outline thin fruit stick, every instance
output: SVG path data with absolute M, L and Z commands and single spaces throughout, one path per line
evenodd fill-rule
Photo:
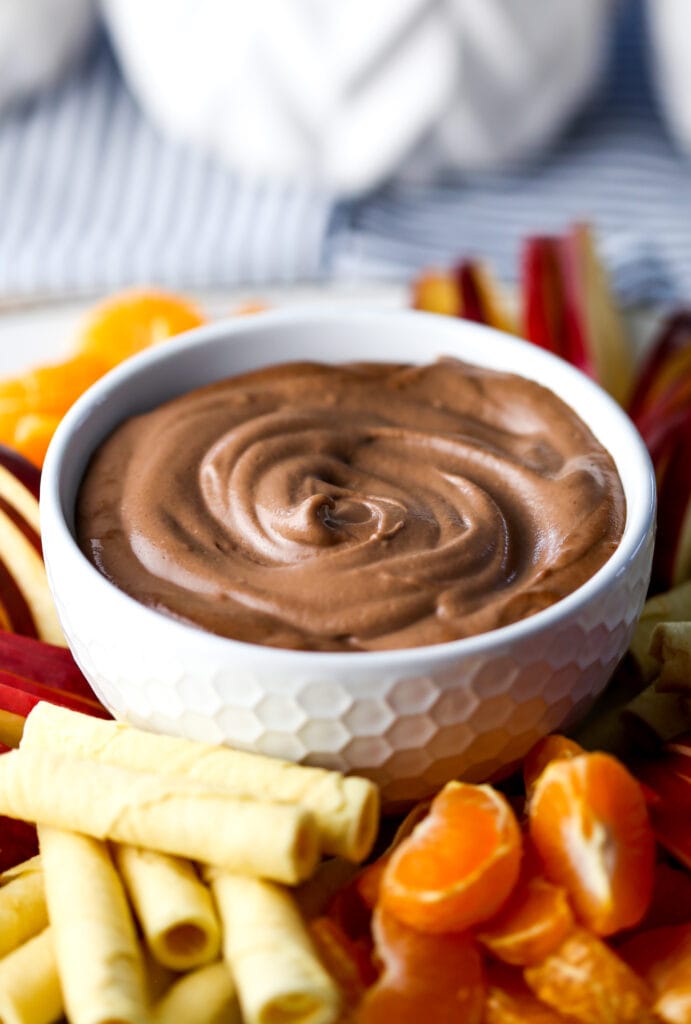
M 9 749 L 18 747 L 22 736 L 25 720 L 25 716 L 1 708 L 2 700 L 0 697 L 0 745 L 4 748 L 1 752 L 5 752 Z
M 26 719 L 37 704 L 44 702 L 65 707 L 71 710 L 102 718 L 110 718 L 109 714 L 93 694 L 89 697 L 77 696 L 0 669 L 0 709 Z
M 77 665 L 68 649 L 28 637 L 0 631 L 0 666 L 3 670 L 68 693 L 91 700 L 95 700 L 94 693 Z
M 47 580 L 46 572 L 42 557 L 33 544 L 5 511 L 0 508 L 0 549 L 3 564 L 16 583 L 31 613 L 39 638 L 55 645 L 65 644 L 64 638 Z

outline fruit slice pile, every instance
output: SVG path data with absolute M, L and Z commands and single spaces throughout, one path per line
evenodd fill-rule
M 116 364 L 149 346 L 202 324 L 205 320 L 199 310 L 186 299 L 160 291 L 136 290 L 117 295 L 96 307 L 81 328 L 72 354 L 62 362 L 32 369 L 23 375 L 0 381 L 0 442 L 17 450 L 37 465 L 41 466 L 49 443 L 62 417 L 81 394 Z
M 62 633 L 49 589 L 41 549 L 38 499 L 40 482 L 40 473 L 37 468 L 13 451 L 0 446 L 0 628 L 6 631 L 20 633 L 56 644 L 64 644 Z
M 416 1021 L 439 1024 L 455 1020 L 480 1024 L 691 1024 L 691 874 L 670 862 L 667 843 L 656 844 L 657 822 L 651 794 L 620 761 L 605 753 L 587 753 L 572 740 L 552 735 L 532 750 L 523 767 L 528 796 L 507 798 L 491 787 L 449 782 L 410 832 L 406 826 L 390 850 L 346 884 L 312 927 L 329 935 L 341 962 L 350 960 L 350 970 L 340 974 L 359 979 L 350 989 L 351 1020 L 365 1024 Z M 691 766 L 691 749 L 684 744 L 668 753 L 677 767 L 680 758 Z M 367 980 L 366 954 L 378 977 Z

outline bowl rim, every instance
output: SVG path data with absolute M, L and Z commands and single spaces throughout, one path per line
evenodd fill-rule
M 622 408 L 600 386 L 563 359 L 522 339 L 482 324 L 411 309 L 354 308 L 312 304 L 265 311 L 245 317 L 230 317 L 201 326 L 146 350 L 114 368 L 82 394 L 61 421 L 50 444 L 42 472 L 40 494 L 41 527 L 50 547 L 58 542 L 71 557 L 75 570 L 108 599 L 122 602 L 131 614 L 140 615 L 151 630 L 181 632 L 187 643 L 212 649 L 227 658 L 234 652 L 244 661 L 260 659 L 316 669 L 343 665 L 343 658 L 354 670 L 442 661 L 485 654 L 490 650 L 504 651 L 513 642 L 547 631 L 559 621 L 573 617 L 626 571 L 654 530 L 656 505 L 655 477 L 651 459 L 637 430 Z M 380 321 L 390 326 L 396 321 L 419 318 L 436 331 L 451 329 L 486 335 L 488 343 L 498 338 L 529 350 L 532 358 L 559 368 L 560 375 L 577 379 L 580 387 L 591 391 L 629 437 L 627 460 L 637 461 L 643 496 L 634 508 L 622 479 L 626 503 L 626 520 L 621 541 L 608 560 L 583 584 L 548 608 L 504 626 L 475 635 L 425 646 L 367 651 L 314 651 L 268 646 L 218 635 L 143 605 L 102 575 L 81 551 L 65 517 L 60 494 L 68 447 L 74 434 L 108 401 L 110 393 L 130 378 L 148 373 L 162 361 L 169 361 L 203 343 L 229 341 L 284 324 L 324 322 L 325 326 L 346 320 L 351 323 Z M 587 414 L 574 410 L 590 429 L 594 429 Z

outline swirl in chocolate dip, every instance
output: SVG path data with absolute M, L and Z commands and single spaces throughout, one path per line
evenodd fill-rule
M 78 538 L 85 553 L 108 579 L 145 605 L 218 634 L 264 645 L 318 650 L 357 651 L 412 647 L 444 642 L 493 629 L 544 609 L 579 587 L 611 556 L 622 534 L 626 502 L 613 460 L 575 413 L 551 392 L 523 378 L 444 359 L 424 366 L 367 363 L 337 366 L 303 363 L 280 365 L 226 380 L 189 393 L 120 425 L 94 455 L 78 495 Z

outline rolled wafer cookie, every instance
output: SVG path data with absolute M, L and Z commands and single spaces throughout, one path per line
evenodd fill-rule
M 199 877 L 190 861 L 127 845 L 115 845 L 112 853 L 150 951 L 161 964 L 174 970 L 185 971 L 216 960 L 220 952 L 220 925 L 209 889 Z
M 337 986 L 321 963 L 293 898 L 284 888 L 262 880 L 243 877 L 211 869 L 208 873 L 222 920 L 224 956 L 236 983 L 244 1024 L 336 1024 L 341 1006 L 341 997 Z
M 48 925 L 48 919 L 40 857 L 34 857 L 0 875 L 0 958 L 4 957 L 13 950 L 44 930 Z
M 54 947 L 52 930 L 48 928 L 14 950 L 0 961 L 0 1020 L 5 1024 L 52 1024 L 63 1016 L 64 1009 L 63 1000 Z
M 246 752 L 143 731 L 123 723 L 100 720 L 43 702 L 31 711 L 24 728 L 22 747 L 37 747 L 67 756 L 88 758 L 141 771 L 178 775 L 224 789 L 235 796 L 264 800 L 268 793 L 273 801 L 299 804 L 312 812 L 316 820 L 323 851 L 357 861 L 364 859 L 370 851 L 377 833 L 379 813 L 379 791 L 371 781 L 358 777 L 347 777 L 338 772 L 305 766 Z
M 120 842 L 294 884 L 312 874 L 319 855 L 318 835 L 312 814 L 295 806 L 236 799 L 226 792 L 183 778 L 131 771 L 111 765 L 64 758 L 30 746 L 0 756 L 0 814 L 89 835 L 98 839 Z
M 122 884 L 109 855 L 106 845 L 89 837 L 40 825 L 38 830 L 52 934 L 66 1011 L 71 1024 L 148 1024 L 147 995 L 143 963 L 134 925 Z
M 234 986 L 228 967 L 224 962 L 216 962 L 188 973 L 176 981 L 151 1009 L 151 1024 L 243 1024 Z

